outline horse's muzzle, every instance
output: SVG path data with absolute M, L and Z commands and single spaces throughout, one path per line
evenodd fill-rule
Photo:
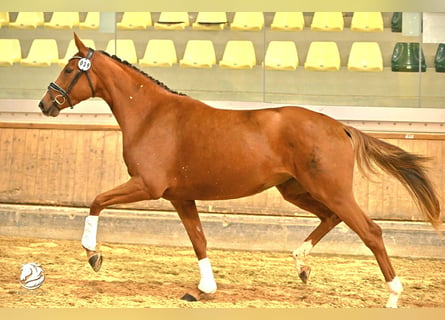
M 39 105 L 38 105 L 44 115 L 49 116 L 55 117 L 59 115 L 60 110 L 54 103 L 47 109 L 46 110 L 45 105 L 42 100 L 41 102 L 40 100 Z

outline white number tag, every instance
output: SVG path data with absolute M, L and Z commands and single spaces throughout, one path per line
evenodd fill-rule
M 79 60 L 78 64 L 78 68 L 83 71 L 86 71 L 90 69 L 91 65 L 91 63 L 89 59 L 83 58 Z

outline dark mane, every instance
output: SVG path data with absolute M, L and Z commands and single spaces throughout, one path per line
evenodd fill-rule
M 111 58 L 116 61 L 117 61 L 122 64 L 129 67 L 143 75 L 153 82 L 169 92 L 177 95 L 186 96 L 186 94 L 175 91 L 171 89 L 166 85 L 160 81 L 152 77 L 146 73 L 135 66 L 129 63 L 128 61 L 120 59 L 119 57 L 115 55 L 111 55 L 105 51 L 101 50 L 97 50 L 100 52 Z

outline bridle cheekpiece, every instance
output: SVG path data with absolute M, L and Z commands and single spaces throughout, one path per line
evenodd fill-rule
M 51 113 L 52 109 L 55 108 L 61 110 L 60 106 L 64 104 L 67 101 L 70 107 L 73 108 L 73 105 L 69 96 L 69 94 L 75 85 L 78 81 L 82 74 L 86 74 L 90 88 L 91 88 L 92 96 L 93 98 L 95 95 L 95 91 L 88 71 L 92 67 L 91 60 L 94 53 L 93 49 L 90 48 L 86 57 L 77 56 L 73 56 L 70 60 L 79 59 L 77 66 L 79 70 L 71 82 L 67 90 L 65 90 L 57 84 L 55 82 L 51 82 L 48 87 L 48 91 L 52 102 L 51 106 L 47 112 Z M 59 94 L 54 97 L 51 90 L 58 92 Z

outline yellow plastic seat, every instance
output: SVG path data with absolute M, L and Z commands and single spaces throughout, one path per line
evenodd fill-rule
M 276 12 L 273 20 L 271 26 L 271 30 L 278 31 L 300 31 L 304 29 L 305 24 L 304 17 L 302 12 Z
M 114 40 L 109 40 L 105 51 L 112 55 L 116 55 L 118 57 L 123 60 L 125 60 L 131 64 L 133 64 L 137 63 L 137 58 L 136 49 L 133 40 L 129 39 L 120 39 L 116 40 L 112 39 Z
M 227 22 L 227 17 L 226 12 L 199 12 L 197 16 L 196 20 L 192 25 L 193 30 L 223 30 Z
M 73 39 L 70 41 L 65 55 L 64 58 L 59 59 L 58 65 L 63 66 L 67 64 L 70 58 L 72 58 L 78 51 L 78 50 Z M 94 40 L 88 39 L 82 39 L 82 41 L 86 46 L 90 48 L 95 49 L 95 45 Z
M 265 68 L 268 70 L 294 70 L 297 68 L 299 61 L 296 47 L 294 41 L 271 41 L 268 46 L 265 57 Z
M 263 29 L 264 25 L 264 16 L 262 12 L 235 12 L 233 21 L 230 26 L 231 30 L 240 31 L 259 31 Z
M 173 40 L 153 39 L 148 41 L 145 52 L 143 58 L 139 60 L 139 65 L 142 67 L 170 67 L 177 63 L 177 58 L 176 51 Z
M 45 67 L 50 66 L 59 62 L 58 46 L 56 40 L 52 39 L 35 39 L 32 43 L 27 57 L 21 60 L 21 65 L 26 66 L 32 66 Z
M 343 31 L 344 27 L 344 21 L 343 17 L 342 12 L 315 12 L 313 18 L 311 25 L 311 31 Z
M 227 42 L 223 55 L 222 59 L 220 60 L 219 65 L 221 68 L 240 69 L 252 69 L 256 64 L 256 58 L 254 46 L 251 41 L 239 40 L 231 40 Z
M 323 71 L 338 71 L 340 68 L 340 57 L 338 48 L 336 42 L 312 42 L 310 45 L 304 67 L 306 70 Z
M 97 30 L 99 29 L 100 21 L 100 16 L 99 12 L 88 12 L 84 22 L 80 22 L 79 27 L 80 29 L 85 30 Z
M 18 39 L 0 39 L 0 66 L 11 66 L 15 63 L 19 63 L 21 60 L 21 48 L 20 43 Z
M 117 22 L 117 28 L 120 30 L 143 30 L 147 29 L 149 26 L 152 26 L 152 22 L 151 13 L 149 12 L 124 12 L 122 18 L 121 22 Z
M 208 40 L 189 40 L 187 43 L 183 59 L 180 60 L 180 67 L 206 68 L 210 68 L 216 64 L 216 56 L 214 48 L 212 41 Z
M 15 22 L 10 22 L 8 26 L 10 27 L 8 28 L 21 29 L 35 29 L 40 26 L 43 26 L 44 22 L 44 17 L 43 12 L 19 12 L 18 14 Z
M 384 26 L 382 15 L 380 12 L 354 12 L 351 22 L 351 30 L 361 32 L 383 32 Z
M 9 19 L 9 13 L 7 12 L 0 12 L 0 29 L 2 26 L 6 26 L 9 25 L 10 20 Z
M 74 27 L 78 27 L 80 22 L 79 21 L 79 13 L 77 12 L 53 12 L 53 14 L 50 21 L 46 23 L 44 23 L 44 27 L 50 29 L 71 29 Z
M 182 30 L 189 26 L 190 25 L 188 13 L 186 12 L 161 12 L 159 19 L 154 25 L 154 28 L 158 30 Z
M 376 42 L 354 42 L 352 45 L 348 61 L 348 70 L 351 71 L 381 72 L 383 69 L 383 62 L 382 55 L 379 44 Z

